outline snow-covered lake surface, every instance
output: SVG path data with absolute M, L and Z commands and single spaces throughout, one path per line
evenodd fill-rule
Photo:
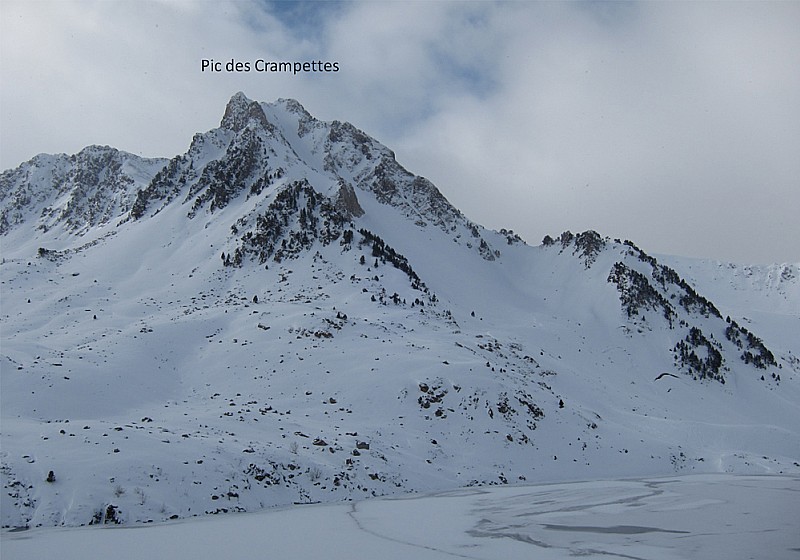
M 312 505 L 248 514 L 235 514 L 132 527 L 47 528 L 2 532 L 2 560 L 57 558 L 61 560 L 168 558 L 175 560 L 205 558 L 320 558 L 443 559 L 447 558 L 544 560 L 568 558 L 689 559 L 800 559 L 800 478 L 792 476 L 717 475 L 560 483 L 532 486 L 503 486 L 470 488 L 424 496 L 413 496 L 329 505 Z

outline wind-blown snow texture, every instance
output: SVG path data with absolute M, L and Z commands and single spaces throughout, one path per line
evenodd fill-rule
M 798 266 L 741 267 L 670 257 L 659 261 L 629 242 L 607 239 L 592 231 L 563 235 L 532 248 L 511 231 L 491 232 L 467 219 L 428 181 L 405 170 L 387 148 L 346 122 L 318 122 L 293 99 L 259 104 L 238 93 L 230 100 L 219 128 L 195 136 L 187 152 L 168 160 L 146 160 L 109 148 L 89 147 L 73 157 L 42 155 L 0 176 L 0 229 L 2 244 L 2 523 L 3 527 L 145 522 L 282 505 L 471 486 L 693 472 L 800 473 L 800 286 Z

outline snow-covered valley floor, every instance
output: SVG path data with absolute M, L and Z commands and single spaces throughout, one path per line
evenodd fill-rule
M 502 486 L 471 488 L 429 495 L 374 499 L 343 504 L 299 506 L 254 513 L 206 517 L 147 526 L 123 527 L 41 528 L 18 532 L 3 530 L 0 551 L 4 560 L 58 558 L 62 560 L 168 558 L 175 560 L 203 558 L 364 558 L 433 560 L 449 558 L 498 559 L 622 558 L 655 560 L 670 559 L 795 559 L 800 557 L 800 477 L 713 474 L 640 479 L 560 483 L 530 486 Z

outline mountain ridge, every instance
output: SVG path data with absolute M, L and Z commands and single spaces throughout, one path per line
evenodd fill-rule
M 628 241 L 608 239 L 595 232 L 565 233 L 532 247 L 511 231 L 490 231 L 467 219 L 429 181 L 402 168 L 391 150 L 348 123 L 317 121 L 294 99 L 260 104 L 237 92 L 227 106 L 218 128 L 195 135 L 186 153 L 167 160 L 146 160 L 97 148 L 84 154 L 86 163 L 31 181 L 34 160 L 0 175 L 3 254 L 2 449 L 3 526 L 139 522 L 409 491 L 432 491 L 472 485 L 687 472 L 800 472 L 800 348 L 788 332 L 800 322 L 796 267 L 727 269 L 673 257 L 666 265 Z M 781 281 L 736 289 L 754 295 L 745 302 L 779 302 L 757 315 L 739 313 L 737 292 L 720 290 L 725 307 L 694 286 L 739 281 L 748 271 Z M 88 204 L 108 179 L 108 194 Z M 124 176 L 103 171 L 137 169 Z

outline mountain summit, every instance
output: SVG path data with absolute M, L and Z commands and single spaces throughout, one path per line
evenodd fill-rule
M 693 472 L 800 472 L 800 348 L 795 334 L 800 323 L 800 273 L 797 266 L 743 267 L 671 257 L 658 260 L 629 241 L 612 240 L 592 231 L 549 236 L 533 247 L 511 231 L 490 231 L 462 216 L 430 181 L 401 167 L 390 149 L 348 123 L 319 121 L 292 99 L 260 104 L 237 92 L 228 103 L 219 128 L 195 135 L 186 152 L 170 159 L 144 159 L 107 147 L 89 147 L 74 155 L 41 155 L 0 176 L 0 222 L 2 298 L 2 523 L 4 527 L 139 522 L 412 491 L 433 491 L 465 486 Z
M 252 122 L 256 125 L 268 130 L 272 128 L 266 117 L 262 108 L 257 102 L 249 100 L 242 92 L 239 92 L 232 97 L 227 106 L 219 127 L 235 132 L 239 132 Z

